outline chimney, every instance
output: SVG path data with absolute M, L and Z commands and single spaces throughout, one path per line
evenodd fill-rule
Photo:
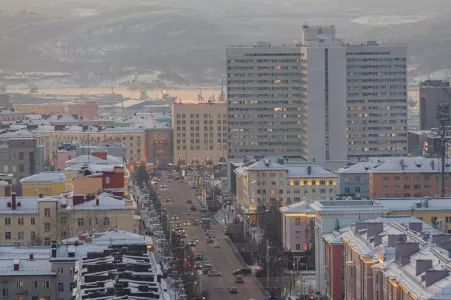
M 39 195 L 39 198 L 43 198 L 44 196 L 41 192 Z
M 75 257 L 75 246 L 72 245 L 68 247 L 68 257 Z
M 107 152 L 105 151 L 93 151 L 91 154 L 91 155 L 104 160 L 107 160 Z
M 410 222 L 409 225 L 409 229 L 419 233 L 421 233 L 423 228 L 423 223 L 421 222 L 416 223 L 414 222 Z
M 449 275 L 449 271 L 445 270 L 435 270 L 431 269 L 433 270 L 427 270 L 425 276 L 425 283 L 426 287 L 428 287 L 440 280 L 448 276 Z
M 399 262 L 401 266 L 405 266 L 410 263 L 411 260 L 409 256 L 405 257 L 400 257 Z
M 20 263 L 19 259 L 14 259 L 14 265 L 13 270 L 15 271 L 19 271 L 19 263 Z
M 373 237 L 378 234 L 383 232 L 383 223 L 377 222 L 379 223 L 367 223 L 367 237 Z
M 33 253 L 29 253 L 29 260 L 34 260 L 34 254 Z
M 407 236 L 404 234 L 394 235 L 396 234 L 390 234 L 392 235 L 388 235 L 388 247 L 395 247 L 395 243 L 398 242 L 403 242 L 407 241 Z
M 358 234 L 358 232 L 364 229 L 366 229 L 366 223 L 362 222 L 363 223 L 356 223 L 354 226 L 354 233 L 357 234 Z
M 83 133 L 84 132 L 88 131 L 89 127 L 90 126 L 83 125 L 82 128 Z
M 307 170 L 308 175 L 312 175 L 312 168 L 313 167 L 309 166 L 308 165 Z
M 12 210 L 16 210 L 16 205 L 17 207 L 16 202 L 16 194 L 14 191 L 11 195 L 12 201 L 12 206 L 11 204 Z
M 435 234 L 437 235 L 432 235 L 432 242 L 438 245 L 439 247 L 442 243 L 446 242 L 451 241 L 451 235 L 447 234 Z
M 419 243 L 417 242 L 412 242 L 400 241 L 395 243 L 395 261 L 399 261 L 401 257 L 409 257 L 415 253 L 419 251 Z
M 95 200 L 96 202 L 96 206 L 99 206 L 99 198 L 96 198 Z
M 52 258 L 56 258 L 57 248 L 57 246 L 56 241 L 52 241 L 51 248 L 51 252 Z
M 374 247 L 376 247 L 382 244 L 382 235 L 375 235 L 374 238 Z
M 432 268 L 433 264 L 432 260 L 422 260 L 418 259 L 420 260 L 416 260 L 416 267 L 415 265 L 416 271 L 416 276 L 418 276 L 422 273 L 431 268 Z
M 84 195 L 73 195 L 73 204 L 74 206 L 84 203 L 85 199 Z
M 95 199 L 97 197 L 93 194 L 89 194 L 87 195 L 86 196 L 86 201 L 90 201 Z

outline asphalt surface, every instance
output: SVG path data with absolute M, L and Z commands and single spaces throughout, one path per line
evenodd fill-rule
M 253 276 L 244 276 L 244 284 L 235 284 L 232 272 L 237 269 L 244 267 L 236 257 L 231 248 L 225 240 L 223 229 L 212 219 L 212 231 L 215 235 L 217 240 L 220 244 L 220 248 L 214 248 L 212 244 L 207 244 L 205 233 L 201 225 L 195 226 L 185 226 L 185 230 L 187 234 L 186 242 L 197 237 L 200 241 L 192 252 L 205 254 L 202 263 L 208 260 L 212 263 L 213 267 L 212 269 L 222 273 L 222 277 L 209 277 L 205 275 L 200 277 L 199 287 L 201 291 L 208 291 L 211 300 L 264 300 L 265 297 L 261 290 L 255 282 Z M 198 210 L 191 214 L 198 220 L 207 213 L 199 213 L 200 204 L 194 195 L 194 191 L 187 183 L 171 182 L 162 181 L 158 189 L 163 200 L 168 196 L 172 202 L 163 203 L 163 207 L 167 209 L 168 216 L 178 215 L 180 222 L 186 221 L 190 221 L 188 211 L 191 205 L 185 202 L 191 199 Z M 231 294 L 229 288 L 233 286 L 238 288 L 238 294 Z M 160 188 L 161 184 L 166 185 L 166 188 Z

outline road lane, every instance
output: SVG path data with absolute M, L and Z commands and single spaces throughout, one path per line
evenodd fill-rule
M 212 244 L 207 244 L 205 233 L 201 226 L 185 226 L 185 230 L 187 234 L 187 241 L 194 238 L 199 238 L 199 243 L 192 252 L 200 252 L 204 254 L 204 258 L 202 264 L 207 260 L 212 261 L 213 269 L 222 273 L 222 277 L 215 277 L 201 276 L 199 285 L 201 289 L 208 291 L 211 300 L 261 300 L 265 299 L 261 290 L 255 283 L 252 277 L 248 276 L 244 276 L 245 284 L 235 284 L 232 272 L 237 269 L 244 267 L 236 257 L 231 248 L 225 240 L 223 229 L 212 219 L 212 231 L 215 235 L 217 240 L 220 244 L 220 248 L 214 248 Z M 190 221 L 188 211 L 191 205 L 185 202 L 191 199 L 198 210 L 191 214 L 198 220 L 207 213 L 199 213 L 200 204 L 196 199 L 193 189 L 186 183 L 172 182 L 164 182 L 167 188 L 159 188 L 162 199 L 169 197 L 171 201 L 163 204 L 164 208 L 166 208 L 169 216 L 176 215 L 180 218 L 179 222 Z M 236 286 L 239 290 L 239 294 L 230 294 L 229 287 Z

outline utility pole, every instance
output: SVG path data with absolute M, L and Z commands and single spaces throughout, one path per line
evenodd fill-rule
M 269 252 L 270 247 L 269 246 L 269 239 L 266 239 L 266 274 L 267 288 L 269 288 L 269 274 L 270 276 L 269 267 L 269 263 L 270 259 Z

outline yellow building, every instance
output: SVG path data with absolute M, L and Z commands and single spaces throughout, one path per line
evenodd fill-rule
M 172 104 L 172 121 L 173 131 L 174 163 L 176 164 L 180 161 L 182 165 L 186 160 L 189 164 L 194 160 L 198 160 L 201 165 L 208 161 L 216 165 L 222 163 L 227 156 L 227 106 L 226 102 L 215 102 L 209 103 L 205 102 L 181 100 Z
M 432 226 L 433 226 L 442 231 L 451 232 L 451 224 L 448 231 L 447 227 L 451 222 L 451 198 L 440 198 L 438 199 L 426 197 L 424 198 L 420 198 L 414 199 L 410 198 L 406 199 L 398 198 L 389 198 L 374 200 L 375 203 L 379 203 L 390 209 L 389 210 L 389 215 L 396 216 L 410 216 L 415 217 Z
M 81 126 L 70 126 L 63 128 L 60 130 L 55 130 L 55 126 L 40 126 L 36 131 L 48 137 L 47 155 L 52 158 L 54 152 L 58 150 L 58 146 L 64 143 L 69 143 L 81 145 L 97 144 L 102 143 L 121 143 L 125 145 L 126 149 L 126 157 L 129 162 L 144 162 L 147 160 L 146 151 L 146 136 L 145 129 L 137 127 L 126 127 L 106 128 L 99 131 L 97 127 L 84 128 Z
M 58 115 L 65 114 L 65 106 L 63 103 L 47 102 L 48 103 L 36 104 L 18 104 L 14 105 L 17 110 L 28 113 L 28 114 L 49 115 Z
M 53 239 L 59 241 L 63 239 L 87 232 L 99 232 L 117 229 L 135 233 L 139 233 L 140 218 L 135 214 L 136 204 L 132 201 L 118 199 L 106 194 L 95 196 L 70 195 L 53 197 L 18 197 L 13 193 L 11 197 L 5 198 L 0 198 L 0 239 L 0 244 L 49 245 Z
M 38 196 L 42 194 L 44 196 L 54 196 L 58 195 L 62 193 L 66 190 L 66 180 L 64 172 L 43 172 L 21 179 L 20 181 L 22 188 L 22 196 Z

